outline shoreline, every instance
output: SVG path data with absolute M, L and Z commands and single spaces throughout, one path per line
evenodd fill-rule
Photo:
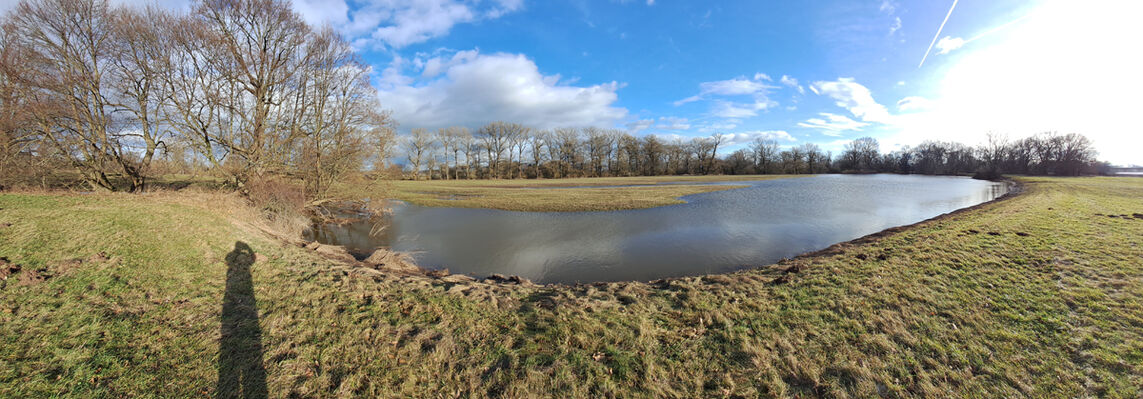
M 880 231 L 845 241 L 835 243 L 821 249 L 803 253 L 768 264 L 748 266 L 730 272 L 678 276 L 649 280 L 634 280 L 564 283 L 535 283 L 521 276 L 496 273 L 483 277 L 477 277 L 465 274 L 452 274 L 446 269 L 429 269 L 416 264 L 407 254 L 377 248 L 367 259 L 359 260 L 342 246 L 323 244 L 312 241 L 293 244 L 313 251 L 330 260 L 341 262 L 344 266 L 368 268 L 384 272 L 393 273 L 400 277 L 422 277 L 429 281 L 442 281 L 448 284 L 475 282 L 512 286 L 527 285 L 546 288 L 601 286 L 612 284 L 637 284 L 656 285 L 678 280 L 731 275 L 754 271 L 775 271 L 781 275 L 774 282 L 779 282 L 788 274 L 800 271 L 788 269 L 783 270 L 779 267 L 792 260 L 822 257 L 837 254 L 841 248 L 868 243 L 887 236 L 909 230 L 923 224 L 946 219 L 987 206 L 1017 197 L 1024 193 L 1024 183 L 1012 178 L 1008 178 L 998 181 L 1008 184 L 1009 190 L 1003 195 L 991 200 L 967 207 L 958 209 L 909 224 L 887 228 Z M 377 263 L 369 259 L 386 259 L 387 263 Z

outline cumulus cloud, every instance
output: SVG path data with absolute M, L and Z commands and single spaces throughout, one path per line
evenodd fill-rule
M 800 94 L 804 94 L 805 90 L 803 86 L 801 86 L 796 78 L 791 77 L 787 75 L 783 75 L 779 82 L 789 87 L 797 89 Z
M 803 122 L 799 122 L 797 126 L 822 130 L 822 134 L 832 136 L 838 136 L 843 132 L 852 130 L 859 131 L 864 127 L 869 125 L 868 123 L 858 122 L 846 116 L 823 112 L 818 114 L 822 118 L 811 118 Z
M 460 0 L 370 0 L 354 1 L 351 8 L 349 0 L 294 0 L 294 8 L 310 23 L 316 25 L 328 23 L 343 32 L 359 47 L 383 46 L 399 48 L 447 35 L 454 25 L 496 18 L 523 8 L 523 0 L 499 0 L 480 2 L 471 2 Z
M 865 122 L 890 123 L 891 116 L 886 108 L 874 100 L 870 90 L 857 82 L 852 78 L 840 78 L 835 81 L 817 81 L 812 84 L 811 89 L 816 93 L 827 96 L 834 100 L 837 106 L 847 109 L 856 117 Z
M 627 123 L 626 126 L 630 133 L 634 134 L 647 129 L 654 125 L 654 119 L 645 119 Z
M 751 143 L 758 139 L 767 140 L 773 140 L 781 142 L 794 142 L 798 140 L 787 132 L 782 130 L 757 130 L 755 131 L 749 131 L 723 134 L 723 142 L 726 147 Z
M 612 105 L 618 100 L 617 90 L 622 86 L 616 82 L 585 86 L 575 86 L 561 82 L 558 75 L 544 76 L 533 61 L 522 55 L 499 53 L 488 55 L 470 52 L 458 52 L 449 59 L 438 61 L 441 69 L 440 76 L 427 82 L 415 84 L 409 79 L 391 79 L 380 81 L 379 96 L 384 107 L 393 110 L 394 118 L 404 127 L 436 128 L 457 125 L 476 127 L 495 120 L 516 122 L 538 128 L 549 128 L 565 126 L 591 126 L 610 127 L 627 116 L 627 109 Z M 391 65 L 382 76 L 387 73 L 403 77 L 408 77 L 394 71 L 409 69 L 415 75 L 424 75 L 424 67 L 419 69 L 407 62 L 402 65 Z
M 301 15 L 306 22 L 314 26 L 321 26 L 327 23 L 335 27 L 345 26 L 350 10 L 349 6 L 345 1 L 339 0 L 293 0 L 291 4 L 294 10 Z
M 939 41 L 936 45 L 939 55 L 947 54 L 964 46 L 967 42 L 963 39 L 958 37 L 954 37 L 946 36 Z

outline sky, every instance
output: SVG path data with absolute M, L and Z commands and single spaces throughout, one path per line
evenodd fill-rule
M 883 152 L 933 139 L 980 145 L 990 130 L 1014 139 L 1041 132 L 1081 133 L 1094 140 L 1100 158 L 1118 164 L 1143 164 L 1143 53 L 1138 39 L 1143 37 L 1143 1 L 1133 0 L 917 0 L 813 1 L 539 0 L 295 0 L 293 7 L 312 25 L 329 24 L 348 38 L 373 68 L 373 80 L 384 106 L 391 110 L 402 131 L 460 125 L 473 128 L 498 119 L 541 128 L 596 126 L 673 139 L 725 134 L 730 152 L 762 136 L 790 146 L 811 142 L 838 153 L 846 142 L 868 135 L 879 140 Z M 163 0 L 158 5 L 187 10 L 190 0 Z M 14 0 L 0 0 L 0 12 L 11 7 Z M 117 0 L 112 3 L 147 4 L 147 0 Z

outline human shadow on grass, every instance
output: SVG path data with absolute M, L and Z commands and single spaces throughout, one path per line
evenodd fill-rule
M 262 332 L 260 326 L 257 305 L 252 285 L 251 267 L 255 259 L 254 251 L 245 243 L 240 241 L 235 243 L 235 248 L 226 257 L 227 267 L 226 286 L 222 305 L 221 324 L 221 336 L 219 348 L 218 379 L 216 390 L 218 398 L 264 398 L 268 396 L 266 381 L 266 373 L 263 363 Z

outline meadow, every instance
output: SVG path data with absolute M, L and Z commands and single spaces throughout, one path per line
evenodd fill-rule
M 745 187 L 740 185 L 700 185 L 704 183 L 765 180 L 797 177 L 790 175 L 746 175 L 742 176 L 663 176 L 584 178 L 493 180 L 401 180 L 392 182 L 385 194 L 393 198 L 424 206 L 475 208 L 485 208 L 516 211 L 554 211 L 558 212 L 579 211 L 600 211 L 648 208 L 683 203 L 682 196 Z
M 0 397 L 159 397 L 240 396 L 303 397 L 872 397 L 1140 397 L 1143 387 L 1143 178 L 1020 178 L 1022 193 L 907 227 L 897 228 L 775 264 L 732 273 L 656 281 L 544 286 L 392 272 L 331 260 L 277 235 L 234 195 L 194 190 L 140 195 L 31 192 L 0 195 Z M 507 182 L 453 182 L 457 185 L 519 185 Z M 403 183 L 420 192 L 428 182 Z

